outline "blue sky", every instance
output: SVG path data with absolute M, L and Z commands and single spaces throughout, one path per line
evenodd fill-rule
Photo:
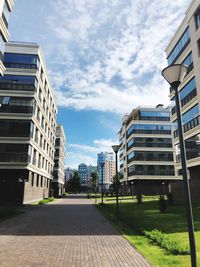
M 11 40 L 36 42 L 41 46 L 59 109 L 58 121 L 64 125 L 67 138 L 67 166 L 76 167 L 81 162 L 96 164 L 96 153 L 103 151 L 109 151 L 111 144 L 117 142 L 117 133 L 119 129 L 122 115 L 129 112 L 138 105 L 155 105 L 159 103 L 169 104 L 168 95 L 168 87 L 161 77 L 160 72 L 167 64 L 164 51 L 169 41 L 180 23 L 191 0 L 162 1 L 157 0 L 52 0 L 15 0 L 15 7 L 10 19 L 9 27 L 11 35 Z

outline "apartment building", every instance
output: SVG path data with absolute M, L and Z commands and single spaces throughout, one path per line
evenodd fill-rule
M 159 105 L 156 107 L 140 107 L 133 109 L 131 113 L 124 116 L 122 120 L 122 126 L 119 132 L 119 137 L 120 147 L 119 151 L 120 171 L 123 175 L 123 179 L 121 181 L 124 193 L 130 193 L 134 185 L 134 193 L 152 194 L 167 193 L 169 183 L 181 178 L 179 177 L 175 177 L 174 166 L 174 150 L 172 146 L 172 135 L 169 109 L 162 106 L 164 105 Z
M 5 67 L 3 63 L 3 58 L 5 46 L 5 43 L 8 42 L 9 37 L 9 33 L 8 28 L 9 17 L 14 5 L 14 1 L 12 0 L 1 0 L 0 3 L 0 40 L 0 76 L 3 75 L 4 71 L 5 71 Z
M 78 172 L 80 179 L 81 186 L 86 187 L 87 187 L 88 177 L 88 166 L 86 164 L 82 163 L 78 165 Z
M 101 190 L 102 180 L 102 169 L 103 171 L 103 184 L 104 190 L 108 191 L 111 184 L 112 184 L 114 175 L 116 175 L 115 158 L 114 154 L 111 152 L 106 152 L 104 153 L 102 152 L 97 155 L 97 169 L 99 180 L 99 190 Z
M 186 148 L 187 164 L 190 176 L 190 182 L 192 197 L 199 200 L 200 192 L 200 185 L 199 181 L 200 169 L 200 119 L 199 115 L 200 95 L 200 74 L 199 76 L 200 68 L 200 0 L 193 0 L 186 12 L 184 19 L 169 43 L 166 49 L 167 59 L 169 65 L 178 63 L 187 65 L 189 69 L 187 74 L 184 80 L 179 87 L 179 93 L 181 104 L 181 111 L 183 123 L 185 144 Z M 181 170 L 180 153 L 178 137 L 176 110 L 174 100 L 174 92 L 170 89 L 170 98 L 173 104 L 170 117 L 174 125 L 174 133 L 173 131 L 174 138 L 173 142 L 176 150 L 176 173 L 181 175 Z M 172 187 L 172 189 L 175 193 L 175 195 L 180 197 L 183 191 L 179 183 Z
M 40 47 L 35 43 L 10 42 L 6 44 L 4 56 L 4 64 L 6 68 L 4 76 L 0 77 L 0 172 L 0 202 L 9 202 L 23 204 L 42 199 L 49 196 L 49 190 L 50 182 L 53 178 L 54 154 L 55 150 L 56 124 L 57 109 L 44 60 Z
M 58 124 L 56 127 L 56 136 L 55 145 L 54 164 L 53 177 L 54 177 L 51 184 L 51 187 L 53 191 L 53 196 L 56 197 L 60 197 L 64 194 L 65 174 L 65 169 L 66 149 L 66 139 L 64 129 L 62 125 Z

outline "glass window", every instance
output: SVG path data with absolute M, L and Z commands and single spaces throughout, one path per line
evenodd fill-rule
M 187 57 L 183 60 L 182 64 L 186 65 L 189 69 L 190 72 L 193 68 L 193 63 L 192 52 L 190 52 Z
M 142 116 L 157 117 L 169 117 L 169 113 L 167 110 L 166 112 L 162 111 L 163 112 L 159 111 L 141 111 L 140 114 Z
M 0 76 L 0 81 L 12 81 L 17 82 L 30 83 L 34 83 L 36 78 L 35 76 L 30 76 L 14 75 L 5 75 L 1 77 Z
M 190 41 L 190 38 L 189 27 L 188 27 L 183 34 L 174 48 L 169 55 L 167 59 L 168 60 L 168 64 L 170 65 L 174 63 L 181 54 L 182 53 L 184 49 Z
M 4 40 L 2 35 L 0 31 L 0 60 L 4 61 L 3 60 L 3 56 L 5 48 L 5 40 Z
M 8 27 L 8 24 L 10 12 L 8 6 L 7 1 L 6 0 L 4 1 L 3 12 L 2 17 L 7 27 Z
M 195 16 L 196 26 L 197 30 L 200 26 L 200 9 L 199 9 L 196 14 Z
M 191 120 L 199 115 L 199 107 L 200 106 L 196 105 L 188 111 L 182 115 L 183 124 L 185 124 Z
M 37 55 L 24 54 L 6 53 L 4 55 L 4 62 L 5 66 L 13 68 L 15 67 L 22 68 L 37 68 L 39 65 L 39 59 Z
M 188 94 L 196 88 L 196 85 L 195 78 L 192 78 L 181 90 L 179 93 L 180 97 L 181 100 L 185 98 Z
M 146 133 L 144 132 L 149 133 L 155 133 L 157 130 L 160 134 L 162 132 L 167 134 L 169 133 L 170 135 L 171 127 L 170 125 L 165 125 L 149 124 L 132 124 L 128 130 L 127 133 L 128 136 L 133 133 L 135 132 L 136 133 L 143 133 L 141 132 Z

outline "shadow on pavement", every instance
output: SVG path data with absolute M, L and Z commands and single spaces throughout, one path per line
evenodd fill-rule
M 16 217 L 7 220 L 0 223 L 0 237 L 3 235 L 33 236 L 48 236 L 71 235 L 118 235 L 118 233 L 93 205 L 89 203 L 84 203 L 76 204 L 71 200 L 63 199 L 66 204 L 62 202 L 53 203 L 45 205 L 31 205 L 24 207 L 25 213 Z M 74 196 L 70 195 L 70 198 L 77 198 Z M 78 198 L 83 198 L 79 195 L 77 195 Z

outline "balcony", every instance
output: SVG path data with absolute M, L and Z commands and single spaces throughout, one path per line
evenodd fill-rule
M 6 80 L 0 80 L 0 90 L 8 90 L 25 91 L 35 91 L 37 87 L 37 83 L 36 82 L 34 83 L 26 82 Z
M 36 64 L 30 64 L 20 63 L 16 63 L 4 62 L 5 67 L 8 68 L 12 68 L 16 69 L 14 68 L 27 69 L 31 69 L 35 70 L 39 68 L 38 67 Z
M 184 123 L 183 128 L 184 132 L 186 132 L 194 128 L 200 124 L 200 116 L 198 116 L 194 118 L 185 124 Z M 174 132 L 174 138 L 178 137 L 178 130 L 177 128 Z
M 0 162 L 9 162 L 13 163 L 12 162 L 16 163 L 17 162 L 22 163 L 26 163 L 30 162 L 30 156 L 26 153 L 22 152 L 24 153 L 16 153 L 14 152 L 10 153 L 4 152 L 6 153 L 0 153 Z

